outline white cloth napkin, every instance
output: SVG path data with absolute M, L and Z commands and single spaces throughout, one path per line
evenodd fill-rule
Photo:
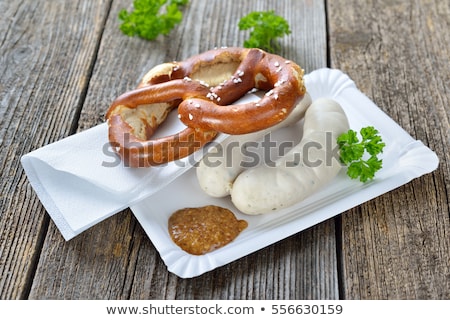
M 21 162 L 30 183 L 45 208 L 66 240 L 74 237 L 99 222 L 153 194 L 170 183 L 189 169 L 200 159 L 206 150 L 200 150 L 186 158 L 155 167 L 145 168 L 134 168 L 124 167 L 118 156 L 114 154 L 108 142 L 108 127 L 105 123 L 33 151 L 22 156 Z M 158 129 L 158 136 L 179 132 L 185 126 L 176 118 L 176 112 L 172 112 L 162 127 Z M 243 103 L 260 99 L 256 95 L 248 94 L 234 103 Z M 227 136 L 220 133 L 215 141 L 219 142 Z

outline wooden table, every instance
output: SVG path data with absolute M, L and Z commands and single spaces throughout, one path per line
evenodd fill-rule
M 446 0 L 389 1 L 323 0 L 244 1 L 192 0 L 184 10 L 184 21 L 167 37 L 161 37 L 152 42 L 124 36 L 119 31 L 118 10 L 131 7 L 132 1 L 119 0 L 85 1 L 4 1 L 0 2 L 0 172 L 0 298 L 7 299 L 450 299 L 450 225 L 449 220 L 450 186 L 450 98 L 450 2 Z M 323 67 L 338 68 L 351 77 L 360 89 L 412 136 L 421 141 L 437 153 L 441 163 L 437 170 L 364 204 L 234 262 L 192 279 L 182 279 L 168 272 L 158 253 L 131 212 L 126 210 L 100 223 L 68 242 L 64 240 L 31 188 L 19 161 L 21 155 L 103 122 L 105 110 L 116 96 L 134 87 L 145 71 L 162 62 L 180 60 L 218 46 L 241 46 L 248 34 L 237 29 L 237 20 L 252 10 L 274 10 L 289 21 L 293 34 L 282 39 L 279 54 L 298 63 L 308 72 Z

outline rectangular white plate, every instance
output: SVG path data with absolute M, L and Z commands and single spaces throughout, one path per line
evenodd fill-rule
M 341 104 L 349 120 L 350 126 L 354 131 L 371 124 L 378 129 L 386 145 L 383 155 L 383 169 L 378 172 L 375 179 L 364 184 L 348 178 L 344 170 L 327 186 L 302 202 L 280 211 L 258 216 L 250 216 L 243 214 L 236 209 L 228 198 L 217 199 L 207 196 L 200 188 L 197 182 L 194 168 L 189 170 L 166 187 L 130 208 L 159 252 L 169 271 L 183 278 L 194 277 L 235 260 L 312 226 L 402 185 L 424 174 L 431 172 L 437 168 L 439 162 L 436 154 L 419 141 L 414 139 L 370 100 L 357 89 L 353 81 L 339 70 L 329 69 L 319 69 L 305 76 L 306 87 L 313 100 L 322 97 L 332 98 Z M 249 225 L 233 242 L 213 252 L 200 256 L 190 255 L 173 243 L 168 232 L 168 219 L 171 214 L 181 208 L 203 206 L 213 204 L 231 209 L 238 219 L 245 219 Z

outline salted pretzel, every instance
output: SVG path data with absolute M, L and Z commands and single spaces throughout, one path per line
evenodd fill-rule
M 217 51 L 207 52 L 200 56 L 203 60 L 197 68 L 206 68 L 207 72 L 227 75 L 223 81 L 214 85 L 207 99 L 194 97 L 183 101 L 178 107 L 179 119 L 188 126 L 208 130 L 213 130 L 234 135 L 250 133 L 271 127 L 285 119 L 307 92 L 303 82 L 303 70 L 296 64 L 277 55 L 267 53 L 258 49 L 228 48 Z M 266 91 L 264 97 L 258 101 L 242 104 L 227 106 L 248 91 L 254 89 Z M 216 55 L 220 56 L 224 62 L 216 63 L 217 59 L 211 58 Z
M 109 126 L 109 137 L 110 143 L 121 157 L 127 167 L 147 167 L 162 164 L 185 157 L 199 149 L 217 136 L 217 132 L 188 127 L 176 134 L 155 139 L 151 139 L 159 125 L 164 121 L 171 110 L 178 105 L 177 100 L 199 95 L 205 96 L 209 91 L 207 87 L 197 82 L 182 80 L 175 80 L 152 86 L 141 86 L 118 97 L 111 105 L 106 115 Z
M 109 141 L 128 167 L 146 167 L 165 163 L 185 157 L 199 149 L 216 137 L 218 131 L 230 134 L 240 134 L 252 132 L 267 128 L 285 119 L 306 92 L 303 82 L 303 70 L 297 65 L 280 57 L 257 49 L 223 48 L 205 52 L 181 62 L 164 63 L 153 68 L 144 76 L 137 88 L 118 97 L 111 105 L 106 114 L 109 126 Z M 170 111 L 178 106 L 179 118 L 188 127 L 177 134 L 155 139 L 151 139 L 158 127 L 166 118 Z M 267 91 L 266 95 L 258 102 L 228 106 L 254 88 Z

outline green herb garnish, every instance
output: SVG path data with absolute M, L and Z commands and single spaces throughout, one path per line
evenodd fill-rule
M 137 36 L 149 40 L 153 40 L 157 38 L 159 34 L 166 35 L 181 21 L 183 16 L 180 8 L 188 3 L 188 0 L 170 0 L 168 4 L 166 0 L 134 0 L 133 4 L 134 10 L 129 12 L 125 9 L 123 9 L 119 12 L 118 17 L 122 22 L 119 29 L 126 35 L 131 36 Z M 164 11 L 161 7 L 165 7 L 165 12 L 159 12 Z
M 378 154 L 382 153 L 385 146 L 378 131 L 371 125 L 360 130 L 360 134 L 362 138 L 360 142 L 356 132 L 350 129 L 348 132 L 342 134 L 337 138 L 337 142 L 340 148 L 340 159 L 347 167 L 347 173 L 350 178 L 355 179 L 359 178 L 360 182 L 365 182 L 374 178 L 375 173 L 382 168 L 382 160 L 377 157 Z M 366 153 L 369 155 L 367 160 L 363 160 Z
M 239 20 L 238 26 L 240 30 L 254 29 L 251 30 L 249 39 L 244 42 L 244 47 L 249 48 L 259 48 L 272 53 L 279 50 L 279 45 L 276 41 L 277 38 L 291 33 L 288 22 L 283 17 L 276 15 L 274 11 L 270 10 L 271 11 L 252 12 Z

